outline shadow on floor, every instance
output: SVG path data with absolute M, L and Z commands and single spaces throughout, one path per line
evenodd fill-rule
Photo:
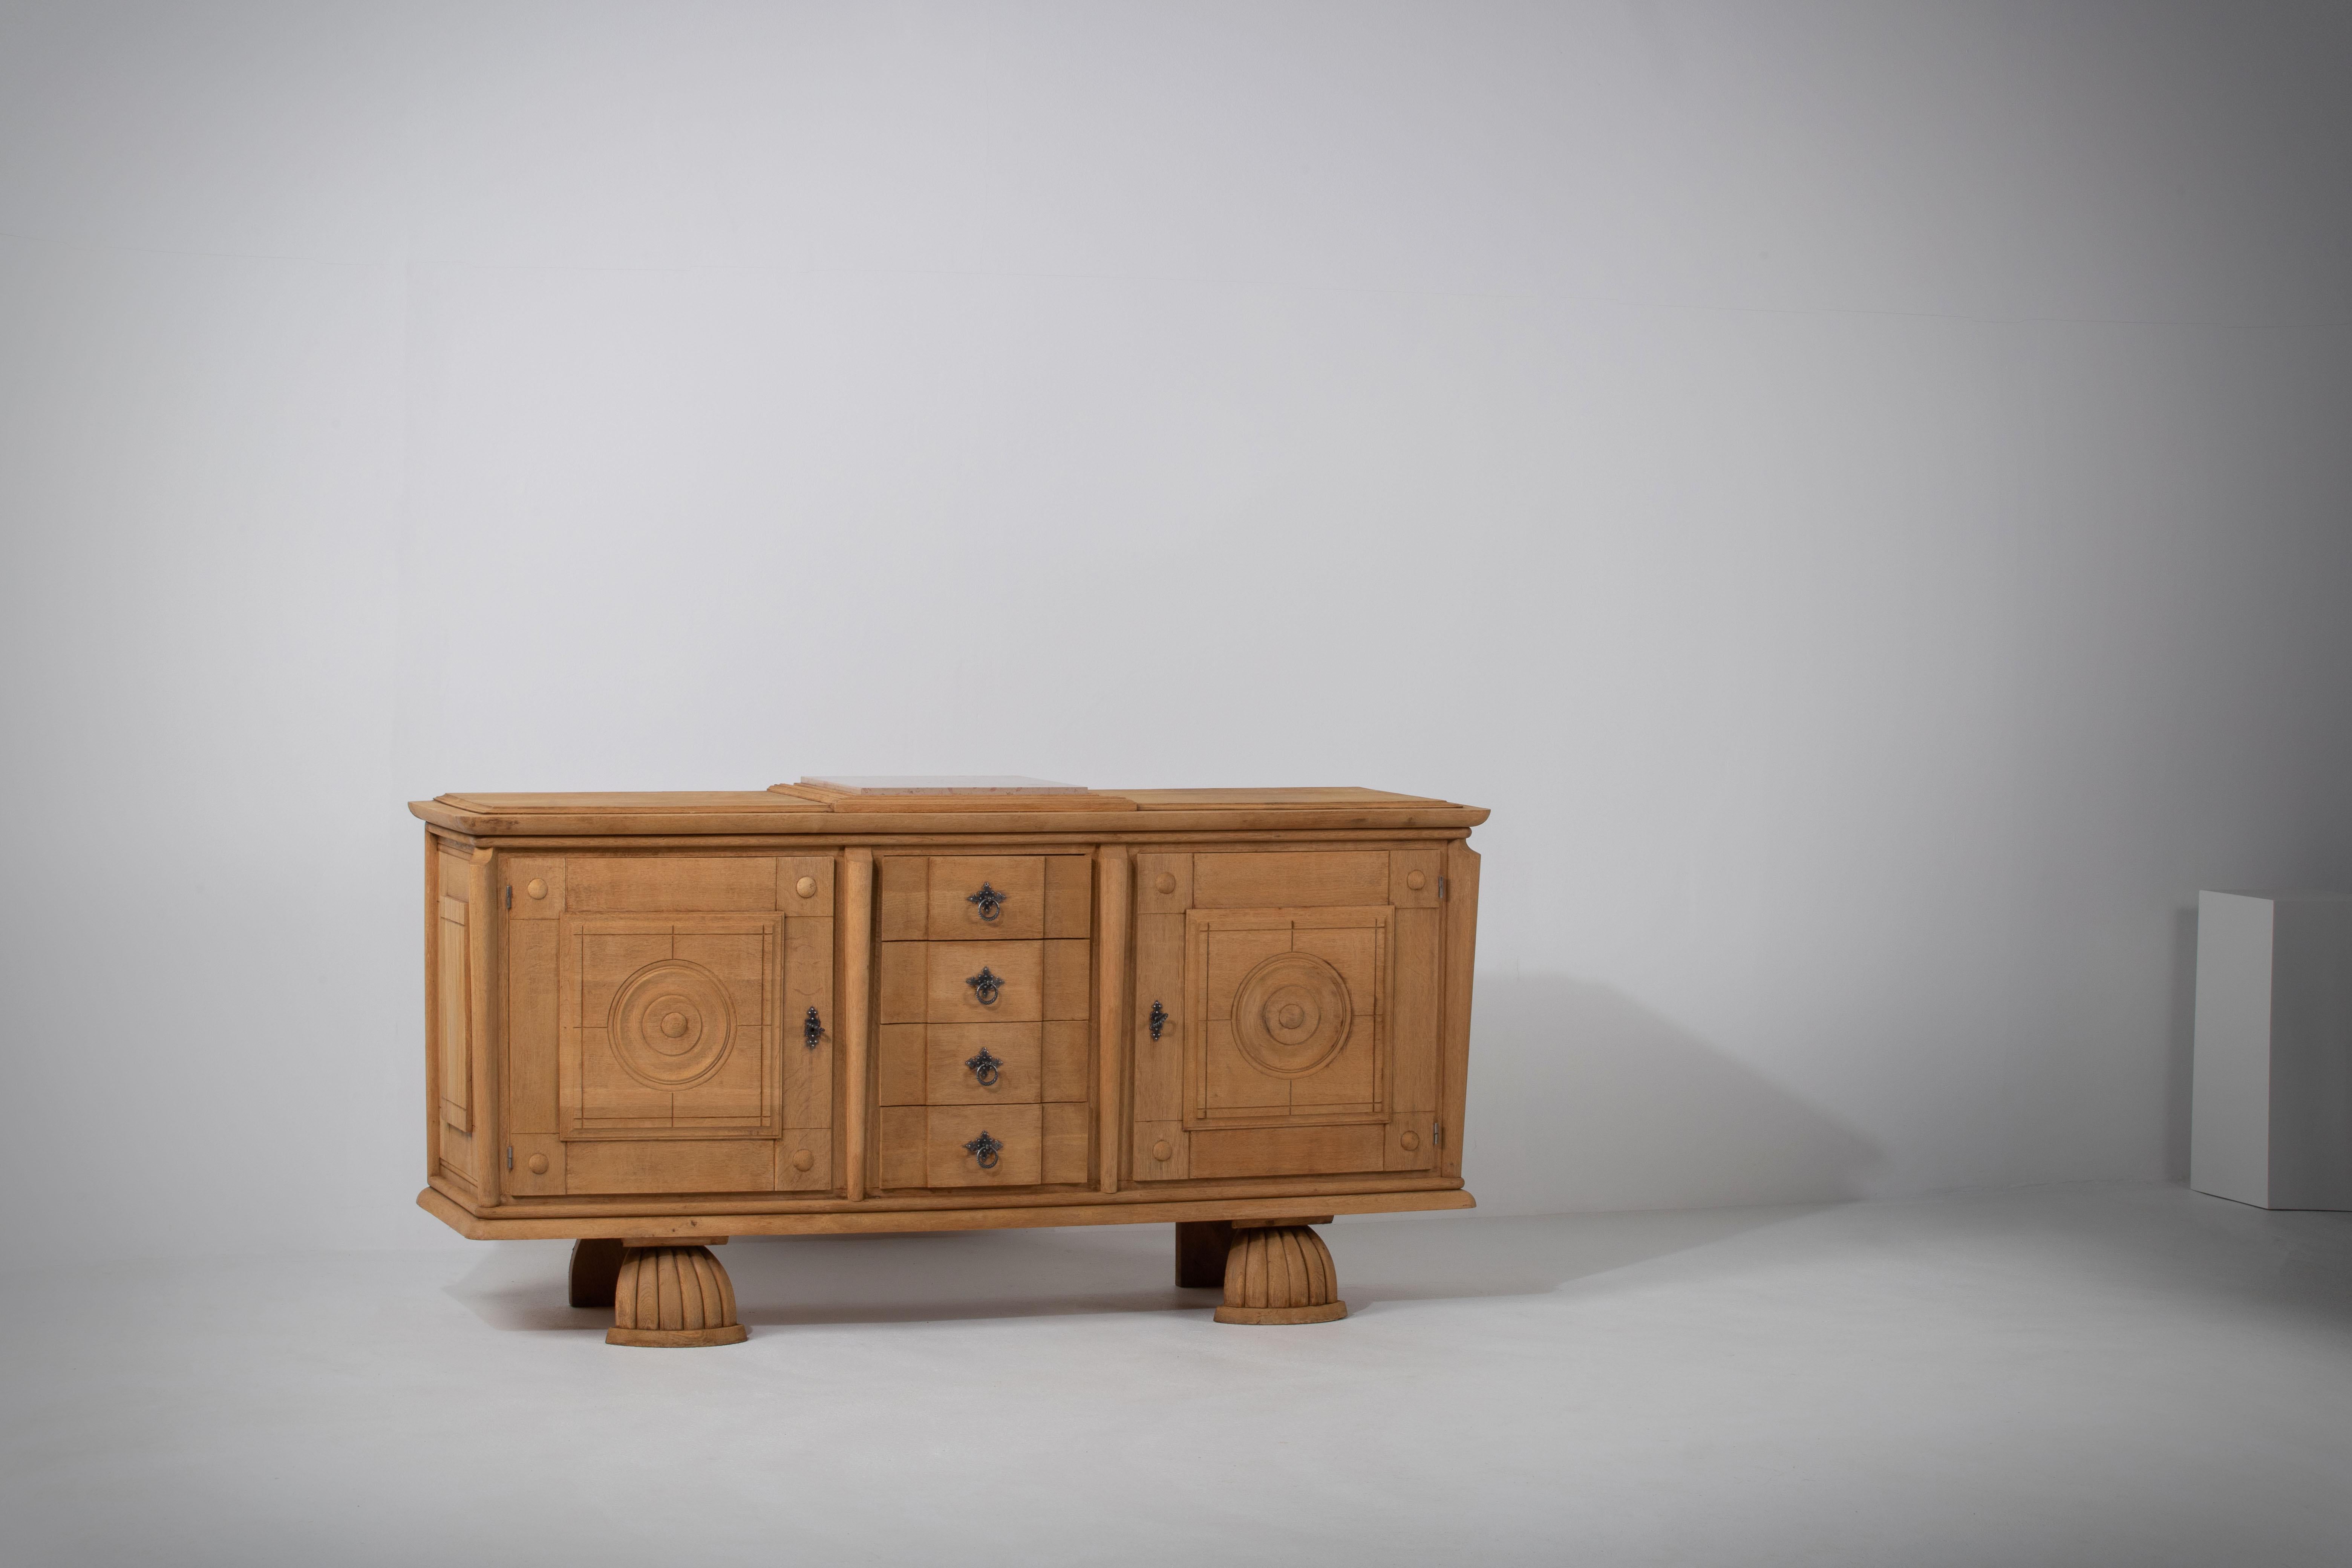
M 1199 1311 L 1215 1307 L 1219 1291 L 1174 1287 L 1172 1226 L 1156 1225 L 877 1236 L 738 1238 L 718 1251 L 735 1284 L 740 1320 L 751 1327 L 942 1322 L 1125 1312 Z M 1813 1210 L 1785 1208 L 1519 1217 L 1442 1215 L 1348 1220 L 1323 1228 L 1352 1315 L 1374 1312 L 1382 1303 L 1542 1295 L 1576 1281 L 1735 1237 Z M 569 1242 L 509 1242 L 496 1245 L 448 1293 L 490 1326 L 506 1331 L 603 1331 L 611 1312 L 565 1306 Z
M 1490 973 L 1478 975 L 1463 1172 L 1481 1200 L 1513 1214 L 1689 1209 L 1843 1202 L 1864 1196 L 1865 1176 L 1885 1159 L 1876 1142 L 1695 1032 L 1612 986 L 1563 974 Z

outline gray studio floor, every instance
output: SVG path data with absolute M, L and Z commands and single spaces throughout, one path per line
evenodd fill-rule
M 605 1348 L 596 1315 L 562 1306 L 562 1244 L 507 1244 L 460 1253 L 234 1258 L 10 1279 L 5 1287 L 5 1562 L 121 1563 L 1116 1563 L 2340 1564 L 2352 1561 L 2352 1215 L 2268 1215 L 2173 1189 L 2100 1186 L 1810 1209 L 1518 1219 L 1462 1215 L 1344 1222 L 1327 1230 L 1355 1315 L 1333 1327 L 1249 1331 L 1211 1323 L 1212 1295 L 1171 1287 L 1167 1227 L 735 1243 L 726 1252 L 753 1338 L 742 1347 L 688 1352 Z

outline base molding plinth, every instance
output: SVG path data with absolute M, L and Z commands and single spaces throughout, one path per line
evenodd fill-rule
M 740 1343 L 748 1338 L 748 1331 L 739 1323 L 719 1327 L 691 1330 L 624 1329 L 616 1327 L 607 1331 L 606 1342 L 610 1344 L 660 1348 L 686 1348 Z

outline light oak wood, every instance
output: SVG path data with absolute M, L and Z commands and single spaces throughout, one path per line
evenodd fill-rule
M 1098 1052 L 1097 1099 L 1098 1131 L 1097 1187 L 1104 1194 L 1117 1193 L 1119 1185 L 1120 1110 L 1124 1053 L 1113 1047 L 1120 1034 L 1125 1006 L 1131 867 L 1125 848 L 1112 845 L 1098 852 L 1097 874 L 1097 942 L 1100 968 L 1097 980 L 1097 1029 L 1105 1047 Z M 1083 970 L 1066 964 L 1061 972 L 1072 979 L 1065 985 L 1049 984 L 1049 1018 L 1065 1018 L 1074 1016 L 1063 1004 L 1080 1003 L 1074 977 Z M 1048 949 L 1076 949 L 1075 957 L 1082 961 L 1085 951 L 1083 944 L 1051 942 Z
M 845 1087 L 845 1103 L 851 1109 L 844 1131 L 845 1194 L 852 1202 L 863 1196 L 866 1176 L 866 1136 L 870 1041 L 870 995 L 873 944 L 870 938 L 874 881 L 874 859 L 869 849 L 853 848 L 847 852 L 843 868 L 841 1039 Z
M 1327 1191 L 1285 1197 L 1162 1193 L 1106 1196 L 1093 1194 L 991 1192 L 984 1199 L 971 1194 L 877 1194 L 859 1204 L 735 1208 L 706 1215 L 677 1212 L 691 1205 L 612 1205 L 616 1209 L 640 1207 L 641 1213 L 583 1213 L 519 1219 L 520 1205 L 509 1205 L 495 1217 L 476 1215 L 442 1182 L 418 1193 L 417 1205 L 470 1240 L 571 1239 L 585 1236 L 633 1237 L 655 1233 L 680 1237 L 866 1234 L 1153 1223 L 1222 1218 L 1272 1217 L 1292 1223 L 1345 1214 L 1431 1212 L 1475 1208 L 1475 1198 L 1458 1187 L 1420 1189 L 1384 1185 L 1353 1194 Z
M 1042 857 L 934 857 L 929 860 L 925 934 L 930 940 L 991 942 L 1041 938 L 1045 934 L 1045 865 Z M 992 920 L 979 904 L 984 891 L 994 898 Z
M 625 1249 L 614 1280 L 614 1325 L 606 1335 L 607 1343 L 644 1347 L 686 1348 L 743 1342 L 748 1334 L 739 1322 L 731 1282 L 723 1266 L 704 1246 L 657 1246 Z
M 1333 1321 L 1346 1315 L 1345 1302 L 1339 1300 L 1335 1269 L 1326 1244 L 1307 1225 L 1244 1226 L 1236 1224 L 1230 1246 L 1224 1276 L 1224 1301 L 1214 1315 L 1217 1322 L 1266 1325 Z
M 1331 1215 L 1469 1207 L 1459 1176 L 1478 862 L 1463 841 L 1486 813 L 1439 800 L 1358 790 L 1154 791 L 1009 797 L 866 796 L 801 785 L 773 791 L 635 795 L 449 795 L 411 807 L 427 825 L 425 929 L 427 1189 L 418 1202 L 467 1236 L 634 1241 L 646 1255 L 734 1235 L 825 1234 L 1167 1221 L 1286 1234 Z M 1292 1300 L 1328 1273 L 1328 1253 L 1305 1231 L 1276 1250 L 1224 1321 L 1295 1321 L 1345 1312 L 1336 1297 Z M 702 1343 L 740 1323 L 664 1309 L 658 1272 L 635 1287 L 648 1316 L 614 1331 Z M 688 1258 L 678 1289 L 709 1278 Z

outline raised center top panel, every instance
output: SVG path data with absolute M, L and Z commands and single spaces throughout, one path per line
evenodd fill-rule
M 798 781 L 800 785 L 858 795 L 1085 795 L 1088 786 L 1017 775 L 805 775 Z

